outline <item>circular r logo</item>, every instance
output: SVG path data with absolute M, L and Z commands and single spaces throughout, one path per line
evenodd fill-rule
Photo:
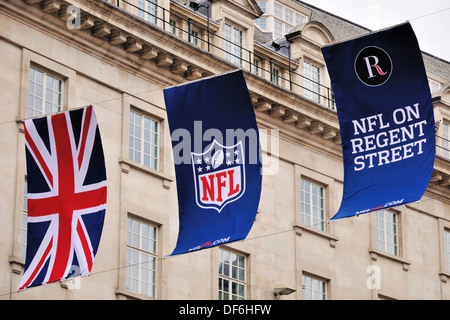
M 389 78 L 392 72 L 392 61 L 389 55 L 382 49 L 374 46 L 370 46 L 366 47 L 359 52 L 355 60 L 354 66 L 356 75 L 357 75 L 360 81 L 367 85 L 372 87 L 379 86 L 385 83 Z

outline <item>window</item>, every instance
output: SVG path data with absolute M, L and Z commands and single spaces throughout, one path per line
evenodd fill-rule
M 21 258 L 25 259 L 26 258 L 27 238 L 27 222 L 28 218 L 27 215 L 28 209 L 28 205 L 27 201 L 28 199 L 28 195 L 27 191 L 28 189 L 27 185 L 27 181 L 25 178 L 24 189 L 24 196 L 22 218 L 21 239 Z
M 282 17 L 282 6 L 278 5 L 279 4 L 274 4 L 274 16 L 281 19 Z
M 283 36 L 283 23 L 280 21 L 275 19 L 274 24 L 274 38 L 277 39 Z
M 169 31 L 174 34 L 177 34 L 177 21 L 173 19 L 170 19 L 169 22 Z
M 242 255 L 223 249 L 219 248 L 219 300 L 245 300 L 246 276 L 246 258 Z
M 266 17 L 263 17 L 256 19 L 255 22 L 261 29 L 265 30 L 267 27 L 267 21 Z
M 428 81 L 431 93 L 433 93 L 435 91 L 439 90 L 441 87 L 441 83 L 438 82 L 430 79 L 428 79 Z
M 257 3 L 264 15 L 266 12 L 266 2 L 257 1 Z
M 293 24 L 293 11 L 289 10 L 290 9 L 285 8 L 285 22 L 291 25 Z
M 285 23 L 285 34 L 288 34 L 289 32 L 293 27 L 293 22 L 294 12 L 286 8 L 285 9 L 285 15 L 284 19 Z
M 138 0 L 138 16 L 154 24 L 158 23 L 157 22 L 157 7 L 158 3 L 157 0 Z
M 302 224 L 314 228 L 318 230 L 325 231 L 325 207 L 324 203 L 325 191 L 323 187 L 307 180 L 301 179 L 301 210 Z
M 127 238 L 126 261 L 126 289 L 133 292 L 149 296 L 150 297 L 156 297 L 156 269 L 157 247 L 157 228 L 153 226 L 131 218 L 127 218 Z
M 191 30 L 190 42 L 195 45 L 198 46 L 199 44 L 199 32 L 196 30 Z
M 129 159 L 142 164 L 153 169 L 158 170 L 159 150 L 159 122 L 156 121 L 144 115 L 130 109 L 129 147 Z
M 304 18 L 302 15 L 296 14 L 295 15 L 295 25 L 297 26 L 303 24 Z
M 243 50 L 243 31 L 235 27 L 225 23 L 225 59 L 237 65 L 242 66 Z
M 380 210 L 375 212 L 376 226 L 376 247 L 380 250 L 393 255 L 398 255 L 398 214 L 391 211 L 385 210 Z
M 30 67 L 29 76 L 29 82 L 28 103 L 27 116 L 30 117 L 40 116 L 45 114 L 49 114 L 61 111 L 62 97 L 62 80 L 55 77 L 43 71 L 33 67 Z
M 445 246 L 444 244 L 445 250 L 445 270 L 448 272 L 450 272 L 450 231 L 446 229 L 444 232 L 444 238 Z
M 327 283 L 326 282 L 319 279 L 311 276 L 303 275 L 302 278 L 302 295 L 304 300 L 326 300 L 327 296 L 327 292 L 326 287 Z
M 280 85 L 280 78 L 279 73 L 280 73 L 279 69 L 273 68 L 272 71 L 272 82 L 278 85 Z
M 319 103 L 320 103 L 320 67 L 317 66 L 305 60 L 303 65 L 304 69 L 304 76 L 305 88 L 304 92 L 306 97 L 311 99 Z
M 443 125 L 443 142 L 444 156 L 446 159 L 450 159 L 450 148 L 449 144 L 450 140 L 449 129 L 449 124 L 444 122 Z
M 260 60 L 255 58 L 254 61 L 254 68 L 253 70 L 254 74 L 259 75 L 260 75 Z

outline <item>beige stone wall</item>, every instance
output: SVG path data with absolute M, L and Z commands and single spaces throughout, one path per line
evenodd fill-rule
M 128 214 L 158 226 L 157 299 L 217 299 L 218 285 L 218 247 L 179 256 L 165 258 L 174 248 L 178 232 L 178 207 L 170 137 L 163 96 L 164 87 L 187 81 L 191 73 L 177 73 L 173 61 L 177 59 L 204 75 L 217 74 L 235 69 L 233 65 L 155 28 L 142 29 L 144 24 L 117 10 L 102 4 L 97 11 L 85 1 L 73 1 L 98 22 L 107 18 L 108 23 L 142 43 L 152 45 L 158 53 L 151 59 L 142 59 L 139 53 L 127 51 L 126 47 L 110 44 L 108 38 L 97 38 L 92 31 L 67 29 L 63 20 L 23 1 L 0 1 L 0 96 L 1 100 L 0 141 L 1 220 L 0 227 L 0 299 L 107 299 L 146 298 L 126 291 L 125 286 L 126 221 Z M 332 299 L 377 299 L 381 297 L 400 299 L 450 299 L 450 285 L 444 261 L 444 228 L 450 228 L 450 193 L 445 181 L 450 176 L 448 161 L 437 157 L 434 179 L 421 202 L 395 208 L 400 214 L 400 255 L 393 256 L 376 249 L 374 232 L 375 222 L 372 214 L 327 223 L 325 232 L 302 224 L 300 214 L 300 179 L 305 178 L 324 186 L 326 218 L 330 218 L 338 209 L 342 195 L 343 173 L 339 129 L 335 112 L 252 74 L 246 71 L 245 76 L 254 103 L 260 130 L 279 137 L 271 148 L 264 147 L 264 161 L 275 161 L 264 177 L 260 208 L 253 227 L 246 240 L 225 246 L 245 256 L 247 261 L 246 299 L 274 299 L 273 288 L 280 284 L 295 289 L 295 293 L 280 299 L 302 299 L 302 274 L 312 275 L 327 282 L 327 298 Z M 64 108 L 74 108 L 91 104 L 95 106 L 104 148 L 108 180 L 108 204 L 103 235 L 91 276 L 80 278 L 73 283 L 55 283 L 15 293 L 23 268 L 20 247 L 25 169 L 23 121 L 26 115 L 29 69 L 30 65 L 50 70 L 64 79 Z M 128 136 L 130 107 L 161 121 L 159 170 L 149 169 L 128 159 Z M 443 93 L 442 100 L 435 102 L 436 113 L 448 118 L 450 102 Z M 380 288 L 367 285 L 369 276 L 379 270 Z M 250 13 L 237 11 L 243 24 L 251 21 Z M 215 7 L 222 15 L 231 8 Z M 317 33 L 317 41 L 323 41 L 323 35 Z M 307 43 L 309 50 L 319 47 Z

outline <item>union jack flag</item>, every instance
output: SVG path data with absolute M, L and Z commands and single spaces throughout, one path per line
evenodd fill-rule
M 106 207 L 107 190 L 105 165 L 102 145 L 96 117 L 92 106 L 35 119 L 25 120 L 25 136 L 27 171 L 28 201 L 27 247 L 25 269 L 18 290 L 68 278 L 72 276 L 89 274 L 100 242 Z

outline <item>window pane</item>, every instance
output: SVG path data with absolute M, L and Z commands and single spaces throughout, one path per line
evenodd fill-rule
M 319 279 L 308 276 L 303 275 L 302 278 L 302 289 L 303 299 L 306 300 L 325 300 L 326 298 L 326 282 Z
M 324 188 L 321 186 L 303 179 L 301 181 L 301 211 L 302 223 L 308 226 L 315 228 L 319 230 L 325 230 L 325 219 L 324 196 Z
M 219 249 L 219 291 L 218 295 L 219 299 L 245 299 L 245 257 L 236 253 L 227 250 Z
M 156 255 L 157 238 L 156 240 L 157 232 L 156 227 L 150 225 L 128 217 L 127 222 L 127 267 L 126 278 L 127 290 L 138 293 L 154 297 L 156 296 Z
M 376 244 L 378 249 L 386 252 L 391 254 L 398 255 L 398 243 L 397 220 L 397 214 L 387 210 L 380 210 L 376 212 L 375 217 L 376 221 L 375 225 L 376 231 Z
M 130 110 L 129 153 L 130 160 L 138 162 L 146 166 L 156 170 L 158 169 L 158 150 L 159 146 L 158 139 L 158 123 L 152 119 Z

